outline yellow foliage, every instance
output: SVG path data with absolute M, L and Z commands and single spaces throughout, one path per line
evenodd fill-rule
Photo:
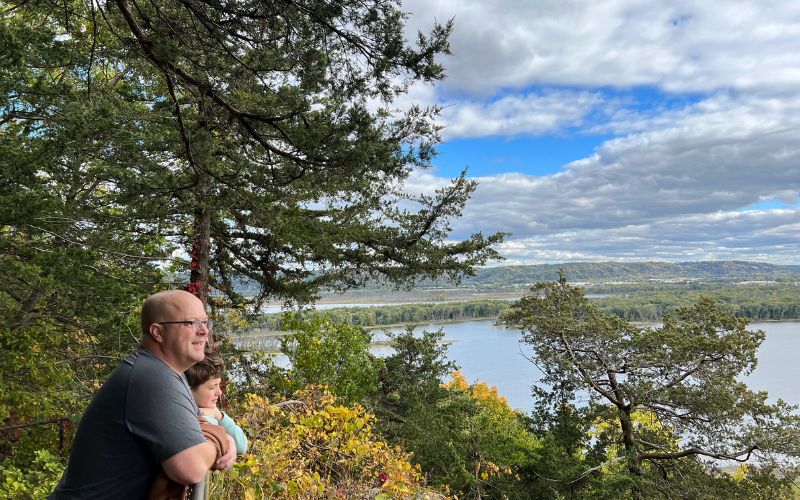
M 212 497 L 256 499 L 275 498 L 369 498 L 409 498 L 442 498 L 426 488 L 419 467 L 410 463 L 410 454 L 377 439 L 371 430 L 374 416 L 358 405 L 347 407 L 334 405 L 334 397 L 323 387 L 310 387 L 294 395 L 306 405 L 295 405 L 279 408 L 260 396 L 248 394 L 237 418 L 249 436 L 251 445 L 249 452 L 238 459 L 230 471 L 212 474 L 211 489 Z
M 451 375 L 452 379 L 449 383 L 445 383 L 443 386 L 449 390 L 456 390 L 467 391 L 469 387 L 465 377 L 460 370 L 455 370 Z
M 517 413 L 499 393 L 496 386 L 488 386 L 484 381 L 469 385 L 464 375 L 458 370 L 451 374 L 451 381 L 443 385 L 448 391 L 458 391 L 466 394 L 478 405 L 479 413 L 471 425 L 472 430 L 484 429 L 483 433 L 479 431 L 475 434 L 476 440 L 479 435 L 499 437 L 504 436 L 481 450 L 473 450 L 472 457 L 474 461 L 471 465 L 474 477 L 479 478 L 484 482 L 503 476 L 519 479 L 516 466 L 522 459 L 523 449 L 532 449 L 535 445 L 534 438 L 522 427 Z M 504 439 L 507 447 L 504 449 L 492 448 Z M 506 463 L 498 466 L 498 461 Z
M 479 404 L 496 413 L 513 413 L 514 410 L 510 407 L 505 397 L 500 395 L 496 386 L 489 386 L 484 382 L 477 382 L 472 385 L 468 384 L 464 375 L 458 370 L 451 373 L 452 381 L 443 385 L 449 390 L 458 390 L 466 392 Z
M 738 483 L 746 479 L 749 471 L 749 464 L 743 463 L 735 470 L 731 477 L 734 481 Z

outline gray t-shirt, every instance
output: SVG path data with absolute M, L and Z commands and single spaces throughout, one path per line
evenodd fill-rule
M 198 409 L 184 375 L 176 372 L 146 349 L 141 347 L 125 357 L 93 399 L 80 421 L 68 465 L 51 499 L 94 498 L 136 499 L 145 498 L 161 463 L 180 452 L 205 441 L 197 419 Z

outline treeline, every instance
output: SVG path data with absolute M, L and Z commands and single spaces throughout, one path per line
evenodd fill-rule
M 530 284 L 557 279 L 559 272 L 563 271 L 570 282 L 600 281 L 605 282 L 663 280 L 699 280 L 730 281 L 753 280 L 796 281 L 800 278 L 800 273 L 795 266 L 786 266 L 757 262 L 735 261 L 700 261 L 696 262 L 602 262 L 593 263 L 580 262 L 523 266 L 510 266 L 486 268 L 480 269 L 475 276 L 465 278 L 461 283 L 467 286 L 473 285 L 482 286 Z
M 324 315 L 330 317 L 335 323 L 366 327 L 414 323 L 456 321 L 495 318 L 508 307 L 509 302 L 503 301 L 482 300 L 476 301 L 441 303 L 410 304 L 364 307 L 349 307 L 337 308 L 321 311 L 312 310 L 300 313 L 301 318 L 317 315 Z M 280 312 L 263 315 L 257 322 L 257 328 L 268 330 L 283 330 L 283 316 Z
M 687 284 L 606 286 L 597 291 L 593 286 L 589 291 L 600 292 L 601 296 L 595 296 L 590 299 L 605 313 L 617 316 L 628 321 L 660 322 L 665 313 L 695 303 L 700 296 L 712 297 L 717 302 L 731 307 L 736 315 L 754 320 L 791 320 L 800 319 L 800 287 L 786 284 L 756 285 L 700 285 L 691 283 Z M 301 317 L 324 314 L 340 324 L 369 327 L 416 323 L 458 321 L 497 318 L 512 302 L 500 300 L 480 300 L 457 302 L 409 304 L 363 307 L 344 307 L 318 311 L 314 310 L 302 312 Z M 282 313 L 272 313 L 260 317 L 255 327 L 264 330 L 283 330 Z
M 763 320 L 789 320 L 800 319 L 800 286 L 777 284 L 773 285 L 743 285 L 689 290 L 673 287 L 647 292 L 643 291 L 617 296 L 603 296 L 592 299 L 604 312 L 623 318 L 628 321 L 660 321 L 665 313 L 695 303 L 700 296 L 711 297 L 717 302 L 731 307 L 737 316 L 749 318 L 754 321 Z

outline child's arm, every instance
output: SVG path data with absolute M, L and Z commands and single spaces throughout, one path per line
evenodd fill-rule
M 243 430 L 236 424 L 232 418 L 223 412 L 221 412 L 223 418 L 219 421 L 219 425 L 223 426 L 226 431 L 235 441 L 237 454 L 241 454 L 246 452 L 248 447 L 248 440 Z

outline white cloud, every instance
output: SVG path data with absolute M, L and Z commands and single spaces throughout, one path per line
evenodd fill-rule
M 800 128 L 800 100 L 753 99 L 733 102 L 726 96 L 718 96 L 699 103 L 694 108 L 656 119 L 652 126 L 642 125 L 642 132 L 611 140 L 599 147 L 594 155 L 567 165 L 564 172 L 548 177 L 530 178 L 516 173 L 485 178 L 475 197 L 476 202 L 499 200 L 509 203 L 535 203 L 538 210 L 532 210 L 528 219 L 552 229 L 606 226 L 612 227 L 643 222 L 666 215 L 681 215 L 740 209 L 766 199 L 777 198 L 791 202 L 800 190 Z
M 800 209 L 742 211 L 756 203 L 776 199 L 793 205 L 800 191 L 800 99 L 736 98 L 721 93 L 691 107 L 634 122 L 612 123 L 610 127 L 627 127 L 637 132 L 602 143 L 594 155 L 569 164 L 558 174 L 543 176 L 509 173 L 483 177 L 461 220 L 456 223 L 456 238 L 478 231 L 510 231 L 515 236 L 501 249 L 510 258 L 554 261 L 659 258 L 674 260 L 692 260 L 696 258 L 756 258 L 770 261 L 795 259 L 800 247 L 796 227 L 800 222 Z M 445 181 L 427 173 L 414 175 L 409 184 L 410 190 L 431 190 Z
M 714 260 L 748 260 L 787 264 L 795 263 L 800 241 L 800 209 L 740 213 L 732 212 L 693 216 L 686 218 L 668 218 L 647 224 L 608 229 L 592 229 L 550 234 L 544 237 L 531 237 L 513 238 L 499 247 L 500 252 L 508 259 L 508 263 L 552 263 L 572 261 L 596 261 L 623 260 L 630 261 L 653 260 L 679 261 Z
M 433 20 L 455 18 L 455 31 L 451 39 L 453 57 L 443 59 L 449 76 L 444 90 L 489 96 L 501 88 L 523 88 L 533 85 L 620 86 L 653 85 L 672 92 L 711 91 L 723 88 L 752 89 L 795 89 L 800 83 L 800 3 L 774 0 L 720 1 L 601 0 L 589 2 L 561 0 L 501 0 L 486 2 L 454 0 L 428 1 L 404 1 L 403 8 L 411 11 L 409 34 L 418 28 L 425 29 Z
M 542 93 L 523 95 L 509 95 L 496 100 L 486 102 L 476 101 L 461 101 L 449 103 L 443 113 L 442 120 L 448 125 L 444 132 L 446 139 L 499 135 L 510 136 L 521 134 L 538 134 L 556 132 L 562 128 L 580 125 L 586 115 L 603 102 L 602 96 L 598 93 L 575 91 L 551 91 Z

